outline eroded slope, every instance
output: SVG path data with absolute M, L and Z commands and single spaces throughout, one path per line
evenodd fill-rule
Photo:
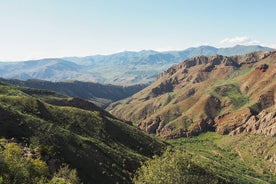
M 276 74 L 276 51 L 268 52 L 256 52 L 241 56 L 235 56 L 229 57 L 217 55 L 208 57 L 200 56 L 187 60 L 170 68 L 161 74 L 153 84 L 138 93 L 127 99 L 113 104 L 109 107 L 110 112 L 123 119 L 130 120 L 134 122 L 142 129 L 149 133 L 153 133 L 161 137 L 168 138 L 172 138 L 195 135 L 210 130 L 225 134 L 235 130 L 244 124 L 253 117 L 260 118 L 259 113 L 265 109 L 268 113 L 275 112 Z M 258 132 L 275 136 L 275 123 L 266 131 L 255 131 Z M 272 121 L 275 121 L 275 116 L 271 115 Z

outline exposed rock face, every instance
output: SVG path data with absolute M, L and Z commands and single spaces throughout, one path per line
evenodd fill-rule
M 217 114 L 221 107 L 221 101 L 217 98 L 213 96 L 211 96 L 207 101 L 206 105 L 205 106 L 206 113 L 208 116 L 209 117 L 213 119 Z
M 186 97 L 189 97 L 195 94 L 195 92 L 196 92 L 194 88 L 191 88 L 191 90 L 190 88 L 186 94 Z
M 236 129 L 238 127 L 244 124 L 252 115 L 251 110 L 247 108 L 234 112 L 235 113 L 228 112 L 222 115 L 216 117 L 215 120 L 214 120 L 217 127 L 216 128 L 216 132 L 220 133 L 221 134 L 227 134 L 232 131 Z
M 201 121 L 196 122 L 194 127 L 190 130 L 184 129 L 179 129 L 177 130 L 173 127 L 169 125 L 165 126 L 164 122 L 159 118 L 161 117 L 157 117 L 157 118 L 151 121 L 143 121 L 138 124 L 138 128 L 145 130 L 147 133 L 151 134 L 155 134 L 160 137 L 163 138 L 168 139 L 172 139 L 182 137 L 187 137 L 196 136 L 203 132 L 209 131 L 213 131 L 215 130 L 214 126 L 214 122 L 212 118 L 207 118 L 199 120 Z
M 260 103 L 262 109 L 263 109 L 273 106 L 275 104 L 274 99 L 275 99 L 274 95 L 274 91 L 269 91 L 266 93 L 261 95 L 259 99 L 259 103 Z
M 144 130 L 148 133 L 151 134 L 155 134 L 157 133 L 157 129 L 160 129 L 160 124 L 161 122 L 160 117 L 157 117 L 156 119 L 149 122 L 143 122 L 143 121 L 138 124 L 138 126 L 139 128 Z
M 170 81 L 164 81 L 166 82 L 162 82 L 159 86 L 152 89 L 152 94 L 153 96 L 157 96 L 165 93 L 170 92 L 173 90 L 173 83 Z
M 260 134 L 268 136 L 276 136 L 276 111 L 274 112 L 266 112 L 265 110 L 263 111 L 257 115 L 253 115 L 242 125 L 238 127 L 229 133 L 229 135 L 234 135 L 239 133 L 246 132 L 256 134 Z
M 215 130 L 214 127 L 214 120 L 211 118 L 205 118 L 207 119 L 203 119 L 197 123 L 195 127 L 194 127 L 190 133 L 191 136 L 195 136 L 203 132 L 209 131 L 213 131 Z
M 255 68 L 262 71 L 263 72 L 265 72 L 268 68 L 269 66 L 267 64 L 263 64 Z

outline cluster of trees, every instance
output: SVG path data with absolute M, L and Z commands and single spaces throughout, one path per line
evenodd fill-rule
M 47 164 L 39 158 L 34 158 L 30 156 L 29 157 L 22 155 L 22 147 L 15 143 L 7 143 L 5 146 L 1 145 L 0 150 L 0 184 L 8 184 L 6 183 L 15 184 L 81 184 L 80 179 L 78 178 L 76 170 L 70 168 L 66 165 L 62 166 L 54 175 L 50 174 Z
M 145 162 L 137 171 L 133 181 L 136 184 L 191 184 L 189 183 L 199 184 L 203 183 L 206 184 L 211 183 L 209 184 L 223 183 L 220 178 L 217 177 L 213 172 L 207 171 L 201 167 L 190 161 L 189 156 L 185 152 L 178 150 L 173 150 L 169 149 L 164 152 L 162 156 L 155 156 L 151 159 Z

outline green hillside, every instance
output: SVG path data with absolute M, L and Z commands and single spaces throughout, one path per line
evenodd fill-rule
M 7 83 L 19 86 L 32 88 L 39 89 L 43 89 L 57 92 L 58 93 L 70 96 L 72 97 L 76 97 L 88 100 L 97 105 L 104 108 L 111 103 L 128 97 L 141 90 L 147 86 L 145 85 L 121 86 L 114 85 L 108 84 L 104 84 L 89 82 L 76 81 L 58 82 L 44 81 L 46 80 L 30 79 L 25 81 L 16 79 L 6 79 L 0 78 L 1 82 Z
M 267 183 L 276 183 L 276 175 L 275 158 L 276 146 L 275 148 L 276 141 L 275 137 L 267 137 L 260 135 L 243 134 L 232 136 L 227 136 L 209 132 L 193 138 L 182 138 L 167 141 L 170 143 L 177 149 L 184 151 L 189 157 L 192 162 L 209 171 L 216 174 L 217 177 L 222 178 L 228 183 L 242 183 L 246 184 Z
M 145 162 L 137 171 L 133 183 L 138 184 L 172 183 L 183 184 L 212 184 L 216 183 L 227 184 L 269 184 L 276 183 L 275 148 L 276 141 L 275 137 L 266 137 L 261 135 L 243 134 L 232 136 L 220 135 L 216 133 L 208 132 L 192 138 L 183 138 L 167 140 L 167 142 L 172 146 L 164 152 L 161 156 L 156 156 L 152 159 Z
M 47 91 L 27 89 L 0 83 L 0 137 L 4 138 L 8 140 L 15 139 L 17 143 L 28 146 L 32 148 L 39 148 L 42 158 L 50 167 L 52 173 L 59 168 L 62 163 L 68 164 L 70 168 L 76 169 L 81 180 L 85 183 L 129 183 L 133 172 L 140 164 L 140 162 L 157 153 L 164 147 L 164 143 L 148 136 L 144 133 L 136 128 L 125 123 L 90 103 L 79 99 L 74 99 Z

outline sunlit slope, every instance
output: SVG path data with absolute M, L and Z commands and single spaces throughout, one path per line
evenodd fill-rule
M 110 112 L 120 118 L 133 121 L 142 129 L 149 133 L 156 134 L 161 137 L 170 138 L 195 135 L 207 131 L 217 131 L 224 134 L 233 131 L 242 132 L 249 129 L 244 128 L 236 130 L 238 127 L 247 123 L 253 127 L 259 119 L 264 117 L 270 113 L 271 125 L 275 120 L 274 113 L 275 115 L 276 71 L 276 51 L 269 52 L 256 52 L 245 55 L 228 57 L 217 55 L 208 57 L 200 56 L 186 60 L 181 63 L 170 68 L 159 76 L 157 80 L 151 85 L 129 98 L 112 104 L 109 107 Z M 276 129 L 269 125 L 268 131 L 259 131 L 264 134 L 275 135 Z M 258 132 L 258 130 L 251 129 L 254 132 Z

